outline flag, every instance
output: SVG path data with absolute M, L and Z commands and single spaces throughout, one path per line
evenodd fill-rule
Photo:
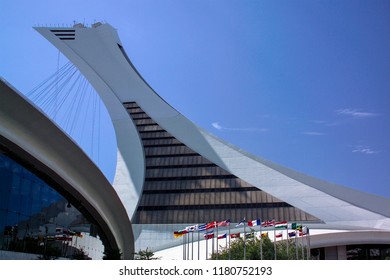
M 222 221 L 218 223 L 217 224 L 218 227 L 223 227 L 231 225 L 230 224 L 230 219 L 227 220 L 223 221 Z
M 297 225 L 296 223 L 290 223 L 292 224 L 288 224 L 288 228 L 291 229 L 296 229 Z
M 246 239 L 253 238 L 254 238 L 254 232 L 249 232 L 251 233 L 246 233 L 245 237 Z
M 275 222 L 274 220 L 267 220 L 269 221 L 265 221 L 261 223 L 262 228 L 263 227 L 267 227 L 274 226 Z
M 61 233 L 66 230 L 63 228 L 57 227 L 56 229 L 56 233 Z
M 238 227 L 246 224 L 244 223 L 246 222 L 245 219 L 241 221 L 235 226 Z
M 302 224 L 297 224 L 296 229 L 297 230 L 302 231 Z
M 200 231 L 205 231 L 206 229 L 207 224 L 200 224 L 202 225 L 198 225 L 197 230 Z
M 229 237 L 234 238 L 240 238 L 240 233 L 234 233 L 229 235 L 231 236 Z
M 225 232 L 224 234 L 218 235 L 217 239 L 223 239 L 227 237 L 227 235 Z
M 248 226 L 260 226 L 261 224 L 261 220 L 259 219 L 254 220 L 248 221 Z
M 301 230 L 299 230 L 299 236 L 303 236 L 309 234 L 309 228 L 308 230 L 307 226 L 303 226 Z
M 211 222 L 206 225 L 206 230 L 213 228 L 215 228 L 217 226 L 217 222 L 215 221 Z
M 72 237 L 68 235 L 64 234 L 56 234 L 55 236 L 55 240 L 66 241 L 72 241 Z
M 263 232 L 262 234 L 261 232 L 261 237 L 268 237 L 268 232 Z
M 295 232 L 289 232 L 288 235 L 290 237 L 294 237 L 296 235 Z
M 62 232 L 57 231 L 57 230 L 56 228 L 56 233 L 59 234 L 59 233 L 66 234 L 70 236 L 73 236 L 77 233 L 68 229 L 62 229 Z
M 276 233 L 275 236 L 277 238 L 281 238 L 283 235 L 281 231 L 280 231 Z
M 189 232 L 185 229 L 177 231 L 174 232 L 174 238 L 177 238 L 182 236 L 188 233 Z
M 192 232 L 196 230 L 197 230 L 198 226 L 199 225 L 191 225 L 193 226 L 188 226 L 184 229 L 187 230 L 188 232 Z
M 286 221 L 282 221 L 284 222 L 278 222 L 274 224 L 274 227 L 277 228 L 287 228 L 288 224 Z
M 187 231 L 183 230 L 181 231 L 175 231 L 174 234 L 174 238 L 178 238 L 186 234 L 187 233 L 189 233 Z
M 214 232 L 212 231 L 210 232 L 206 232 L 204 235 L 204 239 L 206 239 L 206 240 L 214 238 Z

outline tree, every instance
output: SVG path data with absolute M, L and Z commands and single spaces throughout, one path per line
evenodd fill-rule
M 73 254 L 72 259 L 77 260 L 87 260 L 91 258 L 89 257 L 88 257 L 87 253 L 82 249 L 76 249 L 76 252 Z
M 38 259 L 43 260 L 52 260 L 57 259 L 61 256 L 61 252 L 59 248 L 55 247 L 54 248 L 51 244 L 47 244 L 46 248 L 43 251 L 42 255 L 38 256 Z
M 292 260 L 297 258 L 297 252 L 298 254 L 298 259 L 307 258 L 306 252 L 306 248 L 301 246 L 295 247 L 295 239 L 289 239 L 288 253 L 287 250 L 287 240 L 276 242 L 276 259 L 281 260 Z M 246 260 L 260 260 L 260 240 L 256 238 L 246 239 Z M 230 245 L 230 260 L 244 260 L 244 240 L 241 238 L 232 241 Z M 275 260 L 275 250 L 274 243 L 267 237 L 262 237 L 262 260 Z M 229 248 L 225 247 L 221 247 L 218 251 L 218 260 L 229 260 Z M 217 259 L 217 254 L 213 253 L 210 259 Z
M 144 249 L 146 250 L 140 250 L 136 253 L 135 254 L 135 259 L 140 260 L 157 260 L 161 258 L 162 257 L 154 257 L 154 252 L 148 248 Z
M 120 260 L 122 256 L 122 254 L 119 249 L 106 248 L 104 252 L 103 260 Z

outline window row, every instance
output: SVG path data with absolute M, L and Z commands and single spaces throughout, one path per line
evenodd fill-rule
M 166 147 L 145 147 L 144 151 L 146 156 L 152 156 L 163 155 L 161 156 L 168 155 L 177 155 L 194 154 L 194 151 L 189 148 L 186 146 L 176 146 L 168 147 L 170 146 Z
M 126 109 L 135 108 L 139 108 L 138 104 L 135 102 L 124 102 L 123 104 Z
M 275 219 L 277 221 L 296 221 L 300 222 L 311 221 L 317 221 L 317 219 L 296 208 L 290 207 L 277 207 L 275 208 L 254 208 L 232 209 L 210 209 L 204 210 L 200 209 L 196 210 L 178 210 L 156 211 L 137 211 L 134 220 L 134 224 L 192 224 L 190 223 L 198 224 L 207 223 L 213 221 L 222 221 L 228 219 L 230 219 L 232 223 L 239 223 L 244 217 L 248 220 L 256 219 L 267 220 Z
M 235 192 L 254 191 L 258 191 L 260 190 L 254 187 L 245 187 L 247 188 L 241 187 L 237 187 L 239 188 L 201 188 L 189 190 L 184 189 L 168 190 L 143 190 L 143 194 L 167 194 L 172 193 L 170 194 L 187 193 L 210 193 L 231 192 Z
M 188 156 L 168 157 L 164 157 L 158 158 L 160 157 L 147 158 L 146 161 L 146 165 L 147 167 L 158 166 L 167 166 L 188 165 L 195 165 L 208 164 L 212 164 L 210 161 L 203 157 L 199 155 L 195 155 L 197 156 Z
M 166 138 L 164 139 L 152 139 L 144 140 L 142 141 L 145 147 L 146 146 L 150 146 L 167 145 L 175 145 L 179 144 L 184 145 L 180 141 L 174 138 Z
M 159 131 L 147 132 L 140 132 L 140 135 L 142 139 L 147 139 L 164 138 L 172 138 L 172 135 L 169 133 L 163 130 Z
M 140 112 L 135 114 L 133 113 L 132 112 L 131 116 L 133 120 L 146 119 L 150 119 L 150 117 L 145 113 L 140 113 Z
M 263 203 L 278 203 L 282 201 L 261 191 L 244 191 L 242 192 L 207 192 L 203 193 L 199 192 L 193 193 L 179 193 L 157 194 L 143 194 L 140 201 L 139 206 L 158 206 L 197 205 L 203 205 L 226 204 L 230 204 Z
M 147 169 L 145 177 L 148 178 L 156 178 L 165 177 L 163 178 L 172 177 L 188 177 L 205 176 L 209 176 L 232 175 L 218 166 L 212 166 L 210 167 L 194 167 L 174 168 L 152 169 Z
M 138 126 L 137 128 L 139 132 L 152 131 L 161 131 L 162 129 L 159 125 L 155 124 L 155 125 L 142 126 Z
M 126 108 L 129 113 L 132 114 L 140 113 L 144 113 L 144 111 L 140 108 L 137 107 L 133 108 Z
M 150 119 L 134 119 L 134 123 L 138 126 L 152 125 L 156 125 L 156 122 L 153 120 L 149 118 Z
M 166 190 L 185 189 L 189 190 L 194 189 L 203 189 L 208 188 L 212 189 L 217 188 L 230 188 L 249 187 L 253 186 L 238 178 L 219 179 L 215 179 L 209 178 L 211 179 L 193 180 L 180 180 L 158 181 L 149 181 L 145 182 L 144 186 L 144 190 Z
M 180 164 L 176 165 L 158 166 L 146 166 L 147 169 L 174 169 L 191 168 L 203 168 L 216 167 L 216 165 L 211 163 L 212 164 L 192 164 L 188 165 Z

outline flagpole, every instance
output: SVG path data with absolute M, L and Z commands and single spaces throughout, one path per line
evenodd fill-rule
M 302 253 L 302 259 L 304 260 L 305 259 L 304 250 L 304 242 L 303 231 L 302 233 L 301 239 L 301 243 L 302 249 L 301 247 Z
M 189 244 L 190 246 L 189 242 L 190 244 L 189 234 L 187 234 L 187 260 L 191 259 L 189 258 L 189 254 L 190 250 Z
M 308 242 L 308 249 L 307 258 L 309 261 L 311 252 L 310 245 L 310 231 L 311 230 L 307 229 L 308 230 L 307 234 Z
M 183 260 L 186 260 L 186 253 L 187 255 L 186 250 L 186 237 L 184 234 L 183 239 Z
M 298 260 L 298 250 L 297 235 L 297 229 L 295 229 L 295 245 L 296 249 L 295 247 L 296 255 L 296 260 Z
M 228 248 L 228 239 L 226 236 L 225 241 L 225 248 Z M 226 233 L 225 232 L 225 234 L 226 234 Z M 230 235 L 230 234 L 229 233 L 229 235 Z
M 198 234 L 198 243 L 197 241 L 198 245 L 198 260 L 200 260 L 200 239 L 199 228 L 197 234 L 198 232 L 197 236 Z
M 219 229 L 217 222 L 216 224 L 217 234 L 216 247 L 217 247 L 216 250 L 216 260 L 218 260 L 218 235 L 219 237 L 218 231 L 218 227 Z
M 287 243 L 286 247 L 287 249 L 287 260 L 289 260 L 289 240 L 288 225 L 286 230 L 287 236 L 286 237 Z
M 194 244 L 193 240 L 194 242 L 193 237 L 193 230 L 192 233 L 192 237 L 191 235 L 192 243 L 192 253 L 191 251 L 192 255 L 191 259 L 193 260 L 194 258 L 193 259 L 194 251 Z
M 208 238 L 206 238 L 206 261 L 208 258 Z M 207 230 L 206 233 L 207 235 Z
M 244 260 L 246 260 L 246 220 L 244 217 Z
M 306 234 L 305 238 L 306 248 L 306 259 L 309 260 L 309 250 L 308 247 L 309 249 L 308 244 L 308 236 L 307 235 L 309 234 Z
M 230 251 L 228 251 L 229 261 L 231 259 L 231 255 L 230 248 L 231 238 L 230 233 L 231 235 L 230 230 L 230 222 L 229 224 L 229 246 L 228 250 Z
M 276 260 L 277 259 L 276 254 L 276 233 L 275 222 L 274 225 L 274 259 Z
M 262 240 L 262 230 L 261 219 L 260 222 L 260 259 L 263 260 L 263 255 Z
M 212 251 L 211 256 L 212 258 L 212 254 L 213 254 L 215 249 L 214 246 L 214 235 L 212 238 Z
M 288 243 L 290 243 L 290 236 L 288 234 L 288 224 L 287 226 L 287 261 L 289 258 L 289 252 L 291 251 L 288 250 L 288 246 L 289 244 Z

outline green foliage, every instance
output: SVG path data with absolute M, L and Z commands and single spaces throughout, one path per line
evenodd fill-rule
M 294 239 L 290 239 L 288 245 L 288 253 L 287 250 L 287 240 L 280 241 L 276 243 L 276 260 L 296 260 L 298 254 L 298 259 L 307 259 L 307 247 L 298 246 L 296 247 Z M 229 250 L 230 252 L 230 260 L 244 260 L 244 240 L 241 238 L 232 240 L 230 245 L 230 249 L 225 247 L 220 246 L 218 253 L 218 260 L 229 260 Z M 252 238 L 247 240 L 245 245 L 246 249 L 246 260 L 260 260 L 260 240 L 256 238 Z M 275 249 L 274 244 L 268 237 L 264 237 L 261 239 L 262 253 L 262 260 L 275 260 Z M 217 254 L 213 252 L 211 259 L 217 259 Z
M 144 249 L 146 250 L 141 250 L 136 253 L 135 254 L 135 259 L 138 260 L 157 260 L 161 258 L 159 257 L 154 257 L 154 252 L 148 248 Z
M 80 250 L 75 250 L 77 251 L 73 254 L 72 259 L 77 260 L 86 260 L 90 259 L 87 254 L 83 249 L 78 249 Z
M 120 260 L 122 256 L 122 254 L 119 249 L 106 248 L 104 252 L 103 260 Z
M 61 252 L 59 248 L 55 247 L 50 244 L 47 244 L 43 251 L 42 255 L 38 256 L 38 259 L 43 260 L 52 260 L 57 259 L 61 256 Z

